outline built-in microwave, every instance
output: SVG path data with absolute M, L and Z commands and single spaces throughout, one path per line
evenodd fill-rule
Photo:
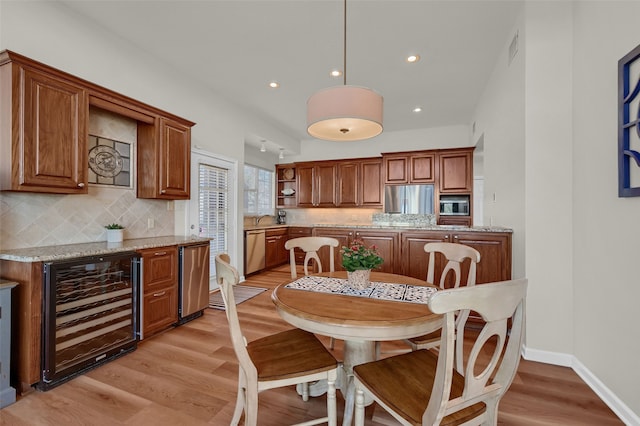
M 470 216 L 470 195 L 440 195 L 440 216 Z

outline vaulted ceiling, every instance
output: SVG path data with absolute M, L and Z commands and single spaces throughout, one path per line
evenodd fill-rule
M 343 70 L 344 4 L 342 0 L 232 0 L 172 0 L 94 0 L 90 1 L 62 0 L 64 6 L 112 32 L 141 49 L 161 59 L 185 75 L 270 122 L 297 140 L 310 138 L 306 132 L 306 101 L 316 90 L 343 84 L 343 77 L 331 77 L 330 70 Z M 472 112 L 499 57 L 514 35 L 514 25 L 522 6 L 521 0 L 488 1 L 484 0 L 349 0 L 347 4 L 347 84 L 372 88 L 384 96 L 384 130 L 392 131 L 470 123 Z M 417 63 L 408 63 L 405 58 L 413 53 L 421 56 Z M 270 81 L 277 81 L 281 87 L 274 89 L 269 87 Z M 417 105 L 423 109 L 420 113 L 412 112 Z

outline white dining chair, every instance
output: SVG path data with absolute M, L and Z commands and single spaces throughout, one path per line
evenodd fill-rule
M 477 266 L 481 259 L 480 253 L 475 249 L 471 247 L 460 243 L 435 242 L 425 244 L 424 248 L 425 252 L 429 254 L 429 260 L 427 276 L 427 282 L 435 285 L 435 260 L 438 253 L 444 256 L 446 263 L 439 280 L 439 288 L 445 289 L 449 275 L 453 273 L 453 284 L 452 288 L 457 288 L 461 286 L 462 272 L 462 264 L 466 259 L 470 259 L 465 287 L 471 287 L 476 284 Z M 440 330 L 430 334 L 407 339 L 405 342 L 410 346 L 412 350 L 433 348 L 439 346 L 440 336 Z M 457 322 L 466 322 L 469 315 L 469 310 L 458 313 Z
M 448 284 L 455 288 L 460 287 L 462 278 L 462 265 L 466 259 L 470 259 L 467 274 L 466 287 L 473 287 L 476 283 L 476 279 L 477 265 L 480 261 L 481 257 L 480 253 L 475 249 L 471 247 L 460 243 L 438 242 L 424 244 L 424 251 L 429 255 L 427 275 L 426 281 L 431 284 L 435 284 L 436 256 L 443 256 L 446 262 L 439 279 L 438 285 L 441 289 L 445 289 Z M 404 341 L 412 350 L 436 348 L 439 344 L 441 330 L 437 330 L 429 334 L 406 339 Z M 399 349 L 384 351 L 382 350 L 379 341 L 376 345 L 377 358 L 379 359 L 381 354 L 392 353 L 400 353 L 408 351 L 410 349 Z M 469 311 L 459 312 L 457 321 L 465 323 L 469 315 Z
M 232 343 L 239 365 L 237 401 L 230 425 L 237 425 L 244 410 L 245 426 L 256 426 L 258 416 L 258 394 L 263 391 L 276 388 L 323 380 L 327 380 L 327 416 L 309 421 L 301 424 L 310 425 L 325 423 L 336 426 L 337 420 L 336 389 L 335 385 L 339 364 L 333 356 L 313 334 L 297 328 L 266 336 L 250 342 L 243 336 L 234 298 L 233 287 L 239 282 L 238 271 L 230 265 L 228 254 L 218 254 L 215 258 L 217 282 L 224 302 Z M 304 401 L 308 400 L 308 394 L 303 396 Z
M 336 238 L 312 236 L 310 237 L 299 237 L 288 240 L 285 244 L 285 248 L 290 251 L 290 263 L 291 279 L 297 279 L 297 266 L 295 256 L 295 249 L 299 247 L 305 254 L 303 265 L 304 274 L 309 276 L 309 262 L 313 259 L 316 263 L 319 273 L 323 272 L 322 264 L 318 255 L 318 250 L 325 246 L 329 248 L 329 270 L 326 272 L 335 272 L 334 249 L 339 246 L 339 242 Z M 329 344 L 330 349 L 334 350 L 335 344 L 335 338 L 331 337 Z
M 403 425 L 435 426 L 440 425 L 497 425 L 498 403 L 512 383 L 519 364 L 525 320 L 525 299 L 527 287 L 527 279 L 520 279 L 467 287 L 462 287 L 440 291 L 431 296 L 428 306 L 433 313 L 444 314 L 439 353 L 423 349 L 355 366 L 353 370 L 356 389 L 355 425 L 364 426 L 365 395 L 371 398 Z M 464 337 L 460 331 L 466 324 L 456 319 L 456 312 L 472 310 L 481 315 L 485 323 L 475 339 L 468 356 L 461 355 Z
M 317 252 L 322 247 L 329 246 L 329 268 L 328 272 L 335 272 L 334 249 L 339 246 L 339 242 L 336 238 L 312 236 L 310 237 L 299 237 L 288 240 L 285 244 L 285 249 L 289 250 L 290 254 L 291 279 L 297 279 L 297 272 L 295 254 L 295 249 L 299 247 L 305 254 L 303 265 L 305 275 L 309 275 L 309 262 L 313 259 L 316 263 L 319 273 L 323 272 L 323 268 Z

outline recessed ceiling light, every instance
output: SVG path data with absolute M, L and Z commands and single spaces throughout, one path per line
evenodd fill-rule
M 265 143 L 265 140 L 263 140 L 261 141 L 260 152 L 264 152 L 263 153 L 267 151 Z
M 409 55 L 406 60 L 410 63 L 414 63 L 420 60 L 420 56 L 418 55 Z
M 413 109 L 412 111 L 416 113 L 421 112 L 422 110 L 422 108 L 418 106 L 414 108 Z
M 277 88 L 281 85 L 279 83 L 275 81 L 271 81 L 269 84 L 269 87 L 273 88 Z
M 342 75 L 342 71 L 338 70 L 332 70 L 330 74 L 333 77 L 340 77 Z

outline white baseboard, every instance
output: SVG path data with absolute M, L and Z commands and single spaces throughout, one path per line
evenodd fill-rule
M 523 357 L 527 360 L 549 364 L 567 367 L 572 367 L 573 363 L 573 356 L 571 355 L 528 348 L 525 346 L 522 353 Z
M 640 426 L 640 417 L 635 413 L 574 356 L 566 354 L 544 351 L 528 348 L 525 346 L 522 353 L 523 357 L 527 360 L 572 368 L 581 378 L 624 423 L 629 426 Z

